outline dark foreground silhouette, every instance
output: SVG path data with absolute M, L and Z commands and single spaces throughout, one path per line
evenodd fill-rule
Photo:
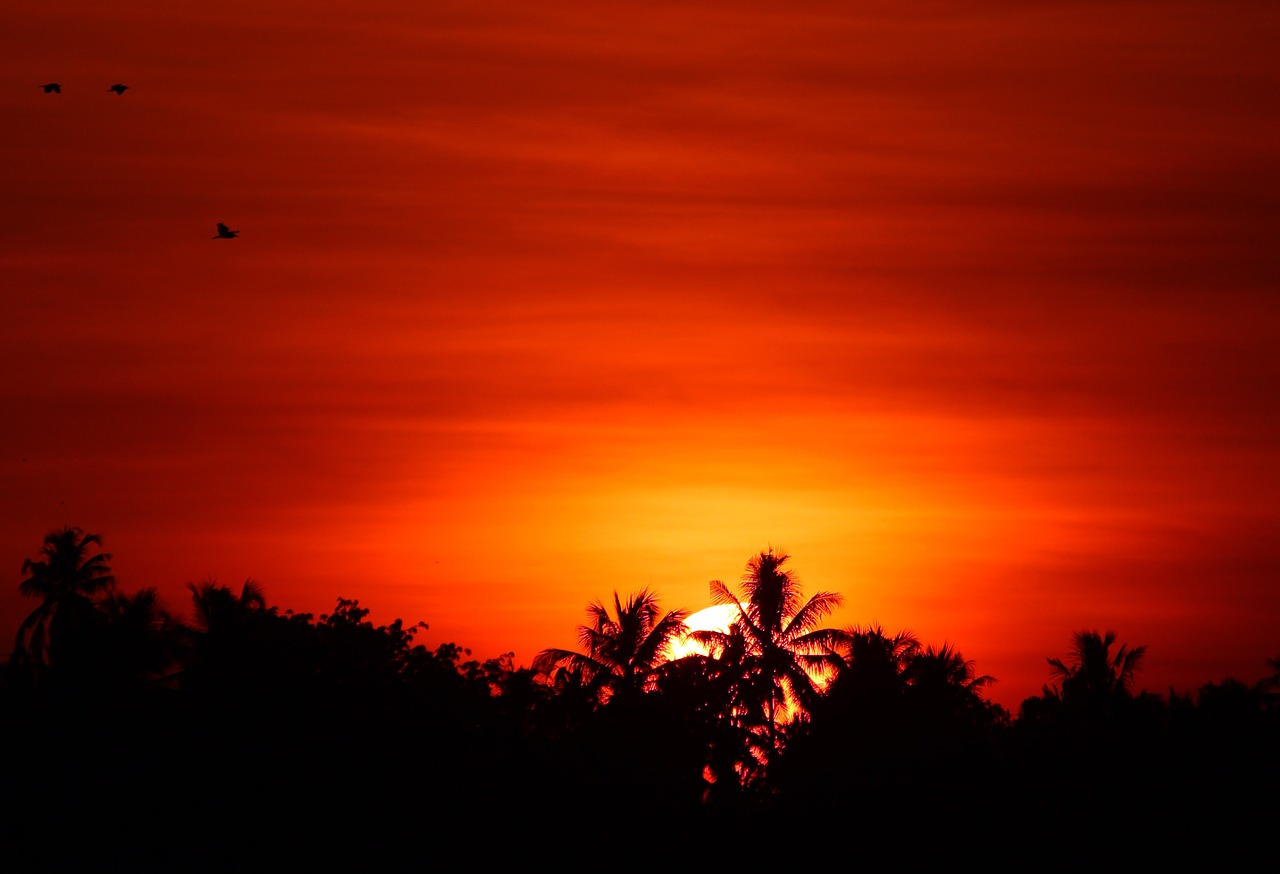
M 545 649 L 526 669 L 510 653 L 481 662 L 453 643 L 429 649 L 413 641 L 424 624 L 375 626 L 354 598 L 317 617 L 272 607 L 258 585 L 190 584 L 193 622 L 178 622 L 147 589 L 128 595 L 118 590 L 99 537 L 73 528 L 48 534 L 40 558 L 26 561 L 19 590 L 37 602 L 3 671 L 3 858 L 52 870 L 289 870 L 305 866 L 489 867 L 507 863 L 666 869 L 708 864 L 960 865 L 1023 870 L 1083 863 L 1112 867 L 1234 865 L 1269 847 L 1280 767 L 1280 718 L 1271 677 L 1252 685 L 1229 678 L 1183 697 L 1134 690 L 1145 648 L 1118 644 L 1113 632 L 1078 631 L 1066 657 L 1047 657 L 1049 682 L 1014 715 L 980 697 L 989 681 L 956 651 L 871 627 L 824 629 L 820 621 L 839 600 L 830 592 L 803 599 L 783 553 L 753 555 L 737 588 L 713 581 L 713 599 L 736 606 L 738 621 L 727 631 L 700 634 L 701 654 L 668 661 L 664 645 L 683 630 L 684 611 L 664 611 L 651 591 L 589 605 L 579 652 Z

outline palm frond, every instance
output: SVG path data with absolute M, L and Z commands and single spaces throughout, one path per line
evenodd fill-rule
M 602 672 L 608 673 L 607 667 L 589 656 L 570 650 L 554 648 L 549 648 L 541 651 L 532 659 L 531 667 L 533 671 L 549 677 L 559 668 L 565 668 L 583 673 L 586 677 L 590 677 Z
M 827 592 L 819 592 L 807 600 L 791 617 L 786 623 L 786 632 L 791 634 L 795 631 L 806 632 L 815 629 L 823 618 L 831 614 L 843 604 L 843 597 L 837 593 Z
M 726 584 L 719 580 L 712 580 L 709 585 L 710 597 L 713 604 L 718 605 L 734 605 L 738 607 L 740 611 L 745 612 L 745 608 L 741 601 L 732 592 Z

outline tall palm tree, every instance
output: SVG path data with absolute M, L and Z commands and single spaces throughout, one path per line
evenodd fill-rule
M 60 645 L 68 642 L 76 627 L 91 620 L 94 612 L 93 596 L 113 588 L 115 581 L 109 566 L 111 556 L 101 551 L 102 540 L 99 534 L 86 533 L 79 528 L 68 526 L 45 535 L 42 549 L 43 559 L 25 559 L 23 567 L 24 578 L 18 586 L 23 596 L 40 598 L 40 603 L 20 625 L 16 635 L 12 663 L 38 671 L 58 662 Z
M 755 705 L 763 711 L 769 751 L 776 754 L 781 744 L 781 724 L 794 714 L 806 714 L 819 696 L 818 682 L 827 676 L 840 658 L 834 653 L 845 639 L 845 632 L 820 626 L 821 620 L 843 603 L 840 594 L 821 591 L 804 601 L 799 580 L 785 565 L 790 556 L 770 548 L 751 557 L 740 580 L 741 598 L 718 579 L 709 584 L 712 602 L 736 606 L 736 623 L 745 639 L 744 682 L 755 691 Z
M 578 636 L 584 652 L 553 648 L 543 649 L 533 660 L 532 669 L 550 681 L 562 669 L 577 675 L 594 690 L 598 702 L 603 703 L 616 695 L 630 696 L 646 690 L 654 679 L 655 672 L 666 660 L 672 642 L 684 634 L 688 611 L 676 609 L 662 614 L 657 596 L 645 588 L 623 601 L 616 591 L 613 596 L 613 615 L 603 602 L 597 600 L 587 607 L 589 623 L 578 627 Z

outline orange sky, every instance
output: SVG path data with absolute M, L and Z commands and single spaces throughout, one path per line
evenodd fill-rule
M 710 579 L 737 580 L 750 554 L 771 546 L 788 551 L 806 592 L 840 591 L 847 606 L 831 623 L 912 631 L 926 643 L 951 643 L 997 681 L 990 695 L 1012 709 L 1048 681 L 1047 656 L 1067 656 L 1073 630 L 1114 628 L 1120 641 L 1149 647 L 1139 683 L 1159 693 L 1233 676 L 1253 683 L 1280 652 L 1280 63 L 1280 8 L 1269 2 L 1129 2 L 809 3 L 219 2 L 17 2 L 0 11 L 0 286 L 3 292 L 0 458 L 0 641 L 35 606 L 17 595 L 22 563 L 63 523 L 102 533 L 122 588 L 157 587 L 170 608 L 186 612 L 188 581 L 261 582 L 272 604 L 319 614 L 354 596 L 379 620 L 428 621 L 424 643 L 458 642 L 483 659 L 512 649 L 522 665 L 544 646 L 572 647 L 588 601 L 652 587 L 668 608 L 705 608 Z M 210 240 L 218 220 L 241 232 L 239 240 Z

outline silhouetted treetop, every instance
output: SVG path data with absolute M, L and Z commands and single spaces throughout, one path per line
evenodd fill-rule
M 594 601 L 586 607 L 590 623 L 578 626 L 578 636 L 584 652 L 552 648 L 542 650 L 533 658 L 533 670 L 552 682 L 557 671 L 564 670 L 581 678 L 581 682 L 594 691 L 602 703 L 615 695 L 634 695 L 650 687 L 656 670 L 667 660 L 672 642 L 686 634 L 685 620 L 689 613 L 684 610 L 673 610 L 663 613 L 657 595 L 646 589 L 631 595 L 624 601 L 616 591 L 613 595 L 613 614 L 602 601 Z
M 111 589 L 116 583 L 109 566 L 111 556 L 101 551 L 101 535 L 83 532 L 79 527 L 65 527 L 45 535 L 41 552 L 43 558 L 25 560 L 22 567 L 23 578 L 18 587 L 21 595 L 40 599 L 40 603 L 18 627 L 11 662 L 26 667 L 37 681 L 49 668 L 57 668 L 69 658 L 67 651 L 78 629 L 93 621 L 94 597 Z

